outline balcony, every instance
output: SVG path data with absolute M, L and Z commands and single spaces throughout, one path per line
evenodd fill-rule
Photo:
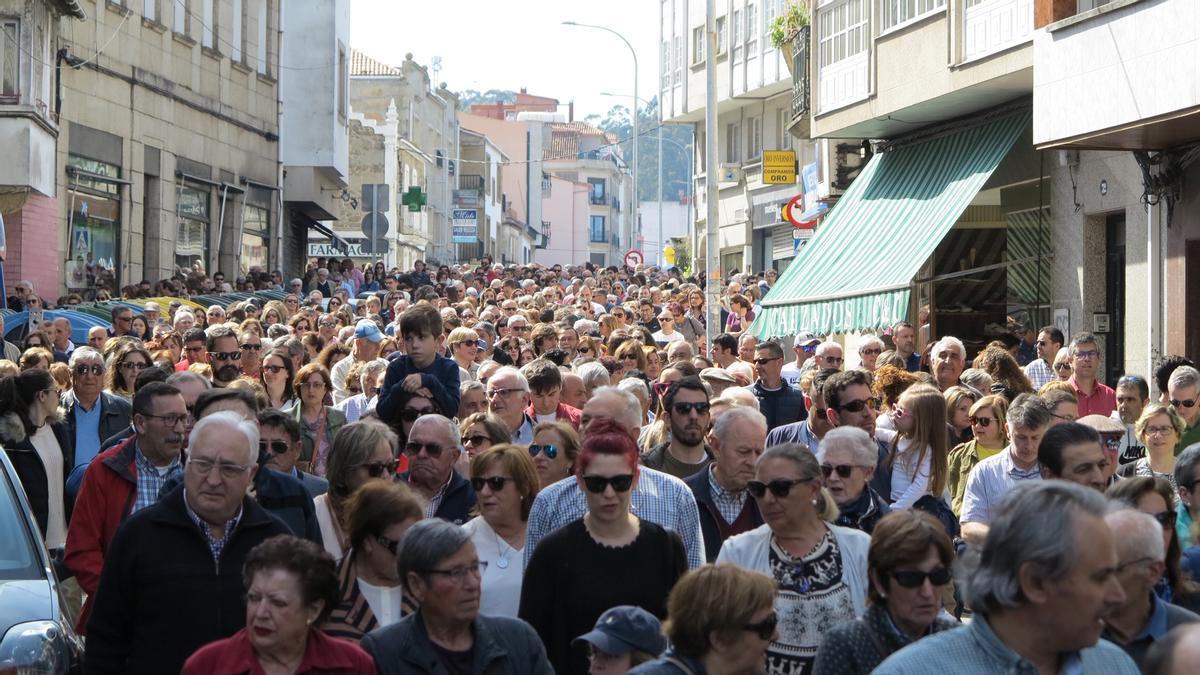
M 594 206 L 604 206 L 607 200 L 603 193 L 598 193 L 593 192 L 589 194 L 589 203 Z
M 811 32 L 811 26 L 803 26 L 792 41 L 791 58 L 789 65 L 792 73 L 792 86 L 789 129 L 794 134 L 804 137 L 808 136 L 808 123 L 811 110 L 810 103 L 810 71 L 809 48 Z
M 458 175 L 458 187 L 453 192 L 453 197 L 455 205 L 461 207 L 472 207 L 481 205 L 481 198 L 484 188 L 484 183 L 482 175 Z

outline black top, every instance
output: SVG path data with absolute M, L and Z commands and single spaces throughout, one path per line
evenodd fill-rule
M 605 610 L 618 605 L 637 605 L 661 618 L 666 618 L 666 600 L 671 588 L 687 570 L 687 558 L 683 543 L 678 535 L 646 520 L 641 520 L 639 534 L 631 544 L 620 548 L 602 546 L 592 539 L 581 518 L 544 537 L 533 553 L 525 572 L 525 577 L 538 582 L 523 584 L 519 616 L 533 626 L 545 644 L 548 658 L 557 673 L 587 673 L 588 663 L 584 646 L 572 646 L 573 639 L 590 631 Z
M 470 675 L 472 671 L 474 655 L 473 647 L 463 651 L 455 651 L 447 649 L 431 641 L 430 643 L 439 661 L 450 675 Z

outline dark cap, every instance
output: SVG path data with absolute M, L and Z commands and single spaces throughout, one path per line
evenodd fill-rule
M 586 641 L 601 651 L 614 655 L 621 655 L 637 650 L 656 656 L 662 653 L 666 648 L 666 640 L 662 633 L 660 621 L 652 614 L 636 606 L 623 605 L 614 607 L 604 612 L 599 618 L 593 630 L 579 637 L 574 641 Z

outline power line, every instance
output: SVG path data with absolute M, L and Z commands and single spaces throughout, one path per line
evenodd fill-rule
M 0 31 L 7 39 L 12 41 L 18 51 L 33 61 L 47 68 L 56 68 L 58 64 L 48 63 L 23 48 L 20 42 L 15 35 L 10 36 L 8 31 Z M 131 12 L 125 12 L 122 20 L 112 34 L 100 49 L 90 57 L 78 63 L 77 66 L 81 66 L 93 61 L 103 53 L 116 37 L 126 22 Z

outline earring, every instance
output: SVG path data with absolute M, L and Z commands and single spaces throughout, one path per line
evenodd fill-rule
M 818 500 L 814 498 L 811 502 L 812 506 L 816 507 L 817 505 L 818 507 Z

